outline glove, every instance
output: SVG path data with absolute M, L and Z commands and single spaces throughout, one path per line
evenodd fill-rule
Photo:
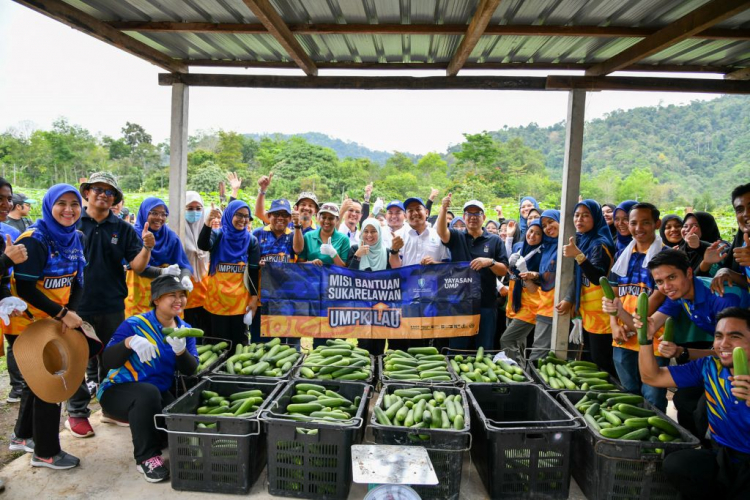
M 130 341 L 130 349 L 134 351 L 138 356 L 141 362 L 145 363 L 156 357 L 156 346 L 143 337 L 133 336 Z
M 161 270 L 160 275 L 164 275 L 179 276 L 180 274 L 180 270 L 179 265 L 175 264 L 174 264 L 162 269 Z
M 515 267 L 516 265 L 516 263 L 521 256 L 520 257 L 520 253 L 512 253 L 509 258 L 509 266 L 511 267 Z
M 524 273 L 528 272 L 528 269 L 527 264 L 524 257 L 520 255 L 516 263 L 516 267 L 519 272 L 520 273 Z
M 182 278 L 181 283 L 187 290 L 188 292 L 192 292 L 194 288 L 192 281 L 189 276 L 186 276 Z
M 378 213 L 382 210 L 384 206 L 384 202 L 382 198 L 378 198 L 374 204 L 373 209 L 373 216 L 377 216 Z
M 15 312 L 22 312 L 26 310 L 27 306 L 26 302 L 17 297 L 6 297 L 0 301 L 0 318 L 6 326 L 9 325 L 10 316 Z
M 252 325 L 253 319 L 253 311 L 249 308 L 247 312 L 244 316 L 243 319 L 243 323 L 248 326 Z
M 576 344 L 578 345 L 582 343 L 582 318 L 575 318 L 572 320 L 573 324 L 573 328 L 569 336 L 569 343 Z
M 337 254 L 337 253 L 334 247 L 330 244 L 327 243 L 320 246 L 320 252 L 324 255 L 331 256 L 329 257 L 334 258 Z
M 171 346 L 175 354 L 178 355 L 182 354 L 185 351 L 187 339 L 185 338 L 178 338 L 170 336 L 166 336 L 165 339 L 167 343 Z

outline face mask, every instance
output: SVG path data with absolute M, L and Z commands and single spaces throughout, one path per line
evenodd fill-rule
M 185 214 L 186 221 L 189 223 L 194 223 L 200 221 L 202 216 L 202 211 L 186 211 Z

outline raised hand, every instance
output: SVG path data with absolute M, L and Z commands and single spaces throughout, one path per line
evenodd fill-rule
M 153 248 L 155 245 L 155 238 L 153 234 L 149 230 L 149 224 L 147 221 L 144 225 L 142 233 L 142 240 L 145 247 L 149 248 Z
M 563 246 L 563 255 L 566 257 L 574 258 L 583 252 L 577 247 L 575 237 L 571 236 L 568 244 Z
M 294 226 L 296 226 L 300 225 L 300 215 L 299 211 L 293 208 L 292 211 L 292 221 Z
M 429 198 L 429 199 L 434 201 L 435 197 L 439 194 L 439 190 L 435 188 L 431 188 L 431 192 Z
M 442 200 L 442 208 L 446 209 L 446 210 L 450 208 L 452 199 L 452 193 L 448 193 Z
M 272 180 L 273 174 L 273 172 L 270 172 L 268 176 L 261 176 L 259 180 L 258 179 L 258 184 L 261 191 L 266 192 Z
M 370 249 L 369 245 L 363 245 L 358 248 L 357 252 L 355 252 L 355 256 L 359 258 L 363 257 L 365 255 L 369 254 Z
M 238 177 L 236 173 L 232 172 L 229 172 L 227 176 L 230 186 L 233 192 L 235 192 L 239 190 L 241 186 L 242 181 L 243 180 Z
M 516 222 L 511 220 L 512 221 L 508 221 L 506 228 L 506 237 L 513 237 L 515 233 L 517 225 Z
M 371 181 L 365 188 L 365 195 L 364 197 L 365 201 L 369 201 L 370 198 L 373 190 L 373 184 Z
M 704 252 L 703 261 L 708 264 L 713 264 L 721 262 L 725 258 L 728 249 L 728 245 L 720 240 L 718 240 L 710 245 Z
M 738 247 L 734 248 L 733 253 L 736 262 L 740 265 L 745 267 L 750 266 L 750 236 L 746 233 L 743 234 L 745 245 L 744 247 Z
M 404 247 L 404 243 L 403 239 L 401 236 L 397 236 L 394 232 L 391 232 L 392 238 L 391 246 L 391 250 L 397 251 Z
M 495 208 L 495 210 L 499 219 L 502 219 L 503 217 L 502 211 L 502 207 L 499 205 L 498 204 Z
M 694 249 L 700 247 L 700 238 L 696 232 L 698 230 L 697 226 L 690 229 L 689 234 L 684 238 L 686 242 L 689 247 Z
M 214 221 L 219 221 L 222 215 L 220 210 L 216 208 L 212 201 L 210 211 L 205 223 L 209 227 L 213 227 Z
M 26 247 L 22 244 L 14 245 L 10 235 L 6 234 L 6 242 L 5 255 L 9 257 L 14 264 L 19 264 L 27 260 L 28 257 Z

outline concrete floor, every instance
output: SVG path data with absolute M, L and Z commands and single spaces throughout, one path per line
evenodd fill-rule
M 74 438 L 66 431 L 61 432 L 61 443 L 64 450 L 80 458 L 82 464 L 77 468 L 66 471 L 54 471 L 49 469 L 33 468 L 29 465 L 30 455 L 23 455 L 0 470 L 0 477 L 5 481 L 6 489 L 0 498 L 39 500 L 53 498 L 76 500 L 93 499 L 122 500 L 150 498 L 168 499 L 233 498 L 227 495 L 174 491 L 168 483 L 148 484 L 136 470 L 132 455 L 132 444 L 129 429 L 100 423 L 100 411 L 92 415 L 91 421 L 97 436 L 85 439 Z M 476 500 L 489 498 L 471 461 L 470 454 L 465 452 L 460 500 Z M 253 498 L 262 499 L 280 498 L 271 496 L 267 491 L 266 474 L 265 469 L 249 493 Z M 348 499 L 361 500 L 367 492 L 366 485 L 353 484 Z M 571 478 L 570 499 L 577 500 L 586 499 Z

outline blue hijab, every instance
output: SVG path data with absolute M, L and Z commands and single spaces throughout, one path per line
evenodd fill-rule
M 617 230 L 615 231 L 616 237 L 616 251 L 620 251 L 629 245 L 632 240 L 632 235 L 622 236 Z M 613 220 L 617 213 L 618 210 L 624 211 L 626 215 L 628 215 L 633 206 L 639 202 L 632 200 L 627 200 L 622 202 L 617 206 L 613 212 Z
M 519 217 L 521 233 L 525 234 L 529 224 L 528 225 L 527 219 L 522 216 L 520 212 L 520 209 L 524 202 L 528 200 L 532 202 L 535 209 L 541 213 L 541 211 L 537 201 L 532 197 L 527 197 L 522 198 L 519 204 Z
M 244 202 L 240 200 L 234 200 L 228 204 L 221 218 L 221 228 L 219 238 L 215 243 L 214 247 L 211 252 L 209 275 L 214 275 L 216 271 L 216 267 L 219 262 L 230 263 L 247 262 L 248 250 L 252 236 L 245 227 L 241 230 L 236 229 L 232 223 L 233 218 L 235 214 L 239 209 L 246 208 L 250 214 L 249 206 Z
M 554 288 L 555 283 L 556 263 L 559 237 L 553 238 L 543 234 L 543 242 L 542 240 L 543 249 L 539 269 L 541 280 L 541 289 L 546 292 Z M 541 216 L 540 221 L 546 218 L 552 219 L 559 224 L 560 220 L 560 211 L 555 209 L 550 209 L 543 212 Z
M 466 227 L 466 224 L 463 218 L 461 217 L 454 217 L 449 224 L 449 228 L 459 230 L 459 229 L 454 227 L 457 222 L 462 222 Z M 466 229 L 467 228 L 464 228 L 464 232 Z
M 82 242 L 75 223 L 67 227 L 57 222 L 52 214 L 52 209 L 55 203 L 64 195 L 68 193 L 74 193 L 82 207 L 82 199 L 78 190 L 73 186 L 66 184 L 56 184 L 49 189 L 42 199 L 42 217 L 29 227 L 35 229 L 32 236 L 47 245 L 52 253 L 57 252 L 60 257 L 77 265 L 76 281 L 83 287 L 84 268 L 86 263 Z
M 536 249 L 539 248 L 542 243 L 535 245 L 529 245 L 524 235 L 524 241 L 515 244 L 513 248 L 514 253 L 520 251 L 520 254 L 525 257 L 530 253 Z M 519 282 L 514 286 L 512 298 L 513 300 L 512 305 L 515 312 L 520 311 L 522 297 L 521 297 L 523 286 L 521 286 L 522 282 L 519 278 Z M 538 272 L 542 255 L 542 251 L 539 251 L 530 258 L 526 260 L 527 269 L 531 272 Z M 538 219 L 531 222 L 528 227 L 538 226 L 543 235 L 543 233 L 540 220 Z
M 581 201 L 574 207 L 574 211 L 580 206 L 585 206 L 591 213 L 594 223 L 593 228 L 585 233 L 576 233 L 576 245 L 588 258 L 596 247 L 602 246 L 606 248 L 610 255 L 614 255 L 614 245 L 609 228 L 603 216 L 600 205 L 594 200 L 589 199 Z M 575 265 L 576 279 L 575 311 L 578 311 L 580 304 L 580 294 L 582 286 L 582 279 L 583 275 L 582 270 L 576 261 Z
M 169 228 L 165 221 L 161 228 L 156 231 L 149 229 L 155 238 L 155 245 L 151 253 L 149 264 L 151 266 L 160 267 L 164 265 L 169 265 L 178 264 L 180 268 L 193 270 L 184 251 L 182 244 L 177 234 Z M 149 212 L 158 207 L 164 206 L 167 216 L 170 214 L 166 203 L 161 199 L 154 197 L 147 197 L 141 204 L 138 211 L 134 228 L 138 237 L 142 239 L 142 234 L 144 226 L 148 219 Z

